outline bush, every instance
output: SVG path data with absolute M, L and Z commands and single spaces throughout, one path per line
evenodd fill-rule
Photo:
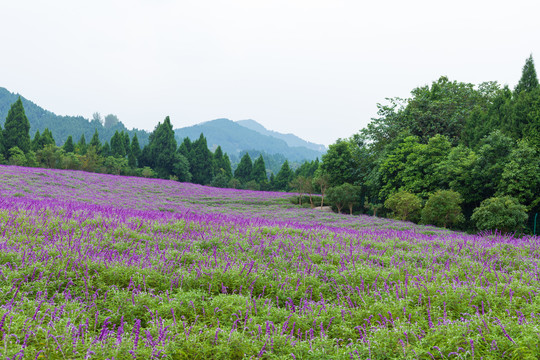
M 385 201 L 384 206 L 394 212 L 394 217 L 399 220 L 408 221 L 413 221 L 418 220 L 419 215 L 422 207 L 422 202 L 420 198 L 414 194 L 406 191 L 400 191 L 400 192 L 393 194 Z
M 506 233 L 521 230 L 524 225 L 527 218 L 526 207 L 520 204 L 517 199 L 509 196 L 502 197 L 494 197 L 484 200 L 478 208 L 474 209 L 471 219 L 476 225 L 479 230 L 498 230 L 502 233 Z
M 421 214 L 423 223 L 438 226 L 446 227 L 449 225 L 453 225 L 464 221 L 464 218 L 460 204 L 463 202 L 461 195 L 457 192 L 450 190 L 438 190 L 438 191 L 430 195 Z

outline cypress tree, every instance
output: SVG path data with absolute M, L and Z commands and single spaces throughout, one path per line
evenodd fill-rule
M 249 155 L 249 153 L 245 153 L 247 154 L 244 154 L 239 163 L 234 173 L 234 177 L 239 180 L 242 184 L 244 184 L 253 179 L 251 178 L 253 166 L 252 161 Z
M 539 82 L 537 76 L 536 69 L 535 71 L 534 61 L 531 54 L 529 58 L 527 59 L 523 68 L 521 78 L 515 88 L 515 93 L 518 94 L 524 91 L 529 92 L 539 87 Z
M 260 184 L 261 184 L 268 181 L 264 159 L 263 158 L 261 154 L 255 161 L 253 164 L 251 179 L 255 181 Z
M 75 148 L 74 147 L 73 140 L 71 135 L 69 135 L 66 141 L 63 146 L 63 150 L 67 153 L 73 153 Z
M 8 152 L 11 148 L 16 146 L 25 153 L 31 150 L 31 144 L 29 132 L 30 128 L 29 121 L 25 114 L 24 108 L 20 96 L 17 101 L 12 104 L 5 121 L 3 136 L 4 146 L 5 152 Z
M 129 166 L 133 167 L 137 167 L 138 161 L 141 155 L 141 149 L 138 140 L 138 138 L 136 132 L 133 136 L 130 147 L 130 153 L 128 158 L 128 162 Z
M 109 144 L 106 140 L 101 149 L 101 156 L 105 158 L 109 156 L 111 156 L 111 149 Z
M 117 157 L 125 157 L 126 153 L 126 151 L 124 147 L 124 138 L 122 134 L 117 131 L 116 130 L 113 136 L 110 141 L 111 152 L 112 156 Z
M 79 154 L 84 155 L 86 154 L 87 148 L 86 140 L 84 134 L 82 134 L 77 145 L 77 150 Z
M 144 161 L 146 166 L 149 166 L 154 169 L 160 178 L 167 178 L 174 172 L 175 154 L 177 149 L 177 145 L 172 128 L 172 125 L 168 116 L 164 120 L 163 124 L 159 123 L 149 137 L 149 144 L 143 149 L 143 153 L 141 157 Z
M 3 154 L 5 153 L 3 137 L 3 133 L 1 125 L 0 127 L 0 163 L 2 160 Z
M 287 191 L 289 188 L 289 184 L 291 181 L 293 177 L 293 173 L 289 166 L 288 160 L 286 160 L 282 165 L 282 166 L 275 178 L 275 189 L 278 190 L 283 190 Z
M 45 146 L 50 145 L 56 145 L 56 144 L 51 131 L 47 128 L 45 128 L 39 139 L 39 149 L 43 149 Z
M 126 157 L 127 156 L 129 156 L 130 152 L 130 140 L 129 135 L 126 130 L 126 132 L 122 131 L 121 134 L 123 137 L 123 143 Z
M 40 150 L 40 138 L 41 136 L 39 130 L 37 130 L 33 139 L 31 143 L 31 150 L 35 152 L 39 150 Z
M 95 129 L 95 131 L 89 144 L 89 145 L 94 147 L 96 152 L 96 153 L 100 154 L 102 149 L 101 150 L 102 146 L 101 142 L 99 139 L 99 135 L 97 129 Z M 94 116 L 97 114 L 99 117 L 99 113 L 95 113 Z
M 192 146 L 190 166 L 192 177 L 192 182 L 205 185 L 210 183 L 213 177 L 213 167 L 214 167 L 212 154 L 208 148 L 206 139 L 201 132 L 199 139 L 192 143 Z

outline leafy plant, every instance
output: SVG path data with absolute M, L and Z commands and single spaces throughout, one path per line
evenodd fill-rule
M 494 197 L 484 200 L 474 211 L 471 219 L 476 225 L 479 230 L 498 230 L 503 233 L 506 233 L 522 229 L 527 219 L 526 207 L 518 202 L 518 200 L 509 196 L 505 196 L 501 197 Z

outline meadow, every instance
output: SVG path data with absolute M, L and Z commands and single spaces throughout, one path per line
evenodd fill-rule
M 134 178 L 72 171 L 0 166 L 0 353 L 4 359 L 452 359 L 537 359 L 540 355 L 540 270 L 540 238 L 532 236 L 519 238 L 500 234 L 466 234 L 380 218 L 324 213 L 290 204 L 292 194 L 221 189 L 157 179 Z

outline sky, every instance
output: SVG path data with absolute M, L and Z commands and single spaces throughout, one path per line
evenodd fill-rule
M 366 126 L 377 113 L 377 103 L 385 103 L 385 97 L 409 97 L 411 89 L 429 84 L 444 75 L 453 80 L 478 84 L 484 81 L 497 81 L 513 88 L 518 81 L 526 58 L 531 54 L 540 60 L 540 2 L 535 0 L 493 1 L 377 0 L 132 0 L 126 1 L 18 0 L 2 3 L 0 22 L 0 85 L 59 115 L 81 115 L 89 119 L 94 112 L 116 115 L 127 127 L 151 130 L 168 115 L 175 129 L 218 118 L 235 120 L 254 119 L 269 129 L 285 133 L 293 133 L 309 141 L 328 145 L 340 138 L 347 138 Z

